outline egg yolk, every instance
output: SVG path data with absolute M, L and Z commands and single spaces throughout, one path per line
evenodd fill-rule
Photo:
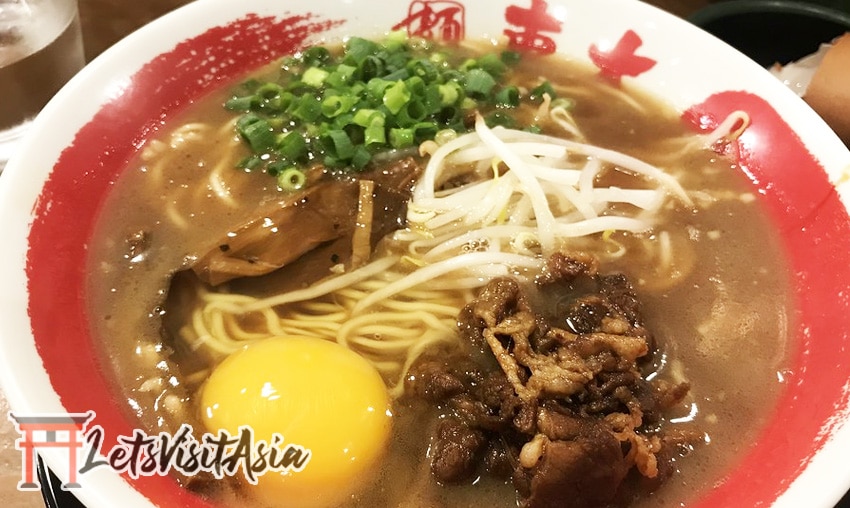
M 283 435 L 282 451 L 288 443 L 310 449 L 309 461 L 300 472 L 267 472 L 257 478 L 257 485 L 245 484 L 250 493 L 262 503 L 275 506 L 320 507 L 337 505 L 372 481 L 371 474 L 385 449 L 390 432 L 391 414 L 386 386 L 377 371 L 361 356 L 335 343 L 319 339 L 300 337 L 274 337 L 256 342 L 232 354 L 216 367 L 202 388 L 200 398 L 203 422 L 209 432 L 218 433 L 222 428 L 235 437 L 241 425 L 252 427 L 255 441 L 261 439 L 271 442 L 272 433 Z

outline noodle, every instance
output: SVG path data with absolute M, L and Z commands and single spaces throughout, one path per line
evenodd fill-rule
M 333 290 L 317 300 L 297 301 L 284 306 L 277 311 L 273 306 L 274 298 L 262 300 L 235 294 L 217 294 L 201 288 L 199 297 L 205 303 L 194 310 L 190 329 L 183 329 L 183 338 L 191 343 L 208 347 L 221 354 L 228 354 L 254 341 L 271 336 L 307 336 L 334 341 L 359 353 L 375 366 L 387 382 L 392 397 L 401 396 L 408 368 L 423 351 L 437 344 L 455 340 L 457 314 L 464 304 L 464 296 L 451 291 L 425 292 L 418 290 L 402 291 L 376 305 L 373 312 L 355 315 L 356 303 L 375 293 L 376 286 L 389 287 L 389 282 L 373 280 L 357 281 L 346 287 Z M 261 316 L 259 322 L 248 323 L 244 318 L 248 313 Z
M 168 137 L 168 142 L 153 140 L 143 149 L 142 158 L 147 164 L 144 169 L 151 177 L 159 188 L 170 188 L 170 192 L 163 193 L 160 197 L 165 203 L 167 217 L 182 230 L 191 227 L 188 219 L 195 210 L 180 208 L 189 206 L 206 196 L 214 196 L 230 208 L 235 209 L 239 207 L 239 202 L 234 196 L 234 185 L 239 181 L 224 177 L 226 171 L 232 172 L 236 164 L 241 140 L 232 133 L 237 119 L 233 119 L 214 129 L 212 125 L 199 122 L 188 123 L 177 128 Z M 207 151 L 205 159 L 197 162 L 199 168 L 204 168 L 208 159 L 216 162 L 211 170 L 203 169 L 208 174 L 206 185 L 189 185 L 174 181 L 176 175 L 168 169 L 182 164 L 179 159 L 191 145 L 206 146 L 209 138 L 219 139 L 212 149 Z M 165 184 L 168 179 L 169 186 Z

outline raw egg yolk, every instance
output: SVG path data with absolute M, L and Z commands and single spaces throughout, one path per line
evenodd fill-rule
M 202 388 L 200 398 L 203 422 L 210 433 L 217 433 L 222 429 L 236 437 L 242 425 L 252 427 L 255 441 L 262 439 L 271 444 L 273 432 L 280 434 L 284 441 L 276 447 L 282 452 L 288 444 L 296 444 L 310 450 L 310 459 L 301 471 L 267 472 L 257 478 L 257 485 L 244 484 L 258 501 L 275 506 L 316 507 L 337 506 L 374 479 L 372 473 L 386 447 L 391 427 L 391 413 L 386 386 L 375 368 L 362 357 L 337 343 L 319 339 L 300 337 L 273 337 L 253 343 L 232 354 L 216 367 Z

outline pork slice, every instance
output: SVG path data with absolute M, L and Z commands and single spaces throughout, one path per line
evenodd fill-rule
M 327 275 L 334 264 L 346 264 L 352 253 L 352 243 L 357 223 L 360 198 L 360 181 L 368 180 L 374 183 L 371 207 L 373 211 L 369 238 L 372 249 L 381 238 L 405 225 L 407 204 L 413 183 L 420 170 L 417 162 L 409 157 L 386 167 L 351 177 L 325 177 L 305 189 L 258 208 L 254 218 L 235 226 L 206 252 L 200 254 L 191 268 L 202 281 L 214 286 L 239 278 L 266 275 L 292 263 L 313 252 L 321 254 L 317 263 L 302 263 L 314 271 L 304 278 L 303 265 L 299 273 L 306 285 Z
M 256 218 L 234 229 L 218 242 L 216 247 L 205 254 L 192 266 L 192 270 L 203 280 L 212 285 L 218 285 L 234 278 L 262 275 L 275 270 L 295 260 L 319 245 L 350 234 L 352 220 L 351 216 L 356 214 L 357 188 L 352 181 L 334 181 L 320 183 L 302 192 L 289 196 L 286 200 L 269 204 L 259 209 Z

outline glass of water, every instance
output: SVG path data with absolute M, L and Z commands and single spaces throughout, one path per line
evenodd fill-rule
M 25 131 L 29 122 L 55 93 L 85 64 L 77 0 L 0 0 L 0 172 L 14 152 L 19 139 Z

